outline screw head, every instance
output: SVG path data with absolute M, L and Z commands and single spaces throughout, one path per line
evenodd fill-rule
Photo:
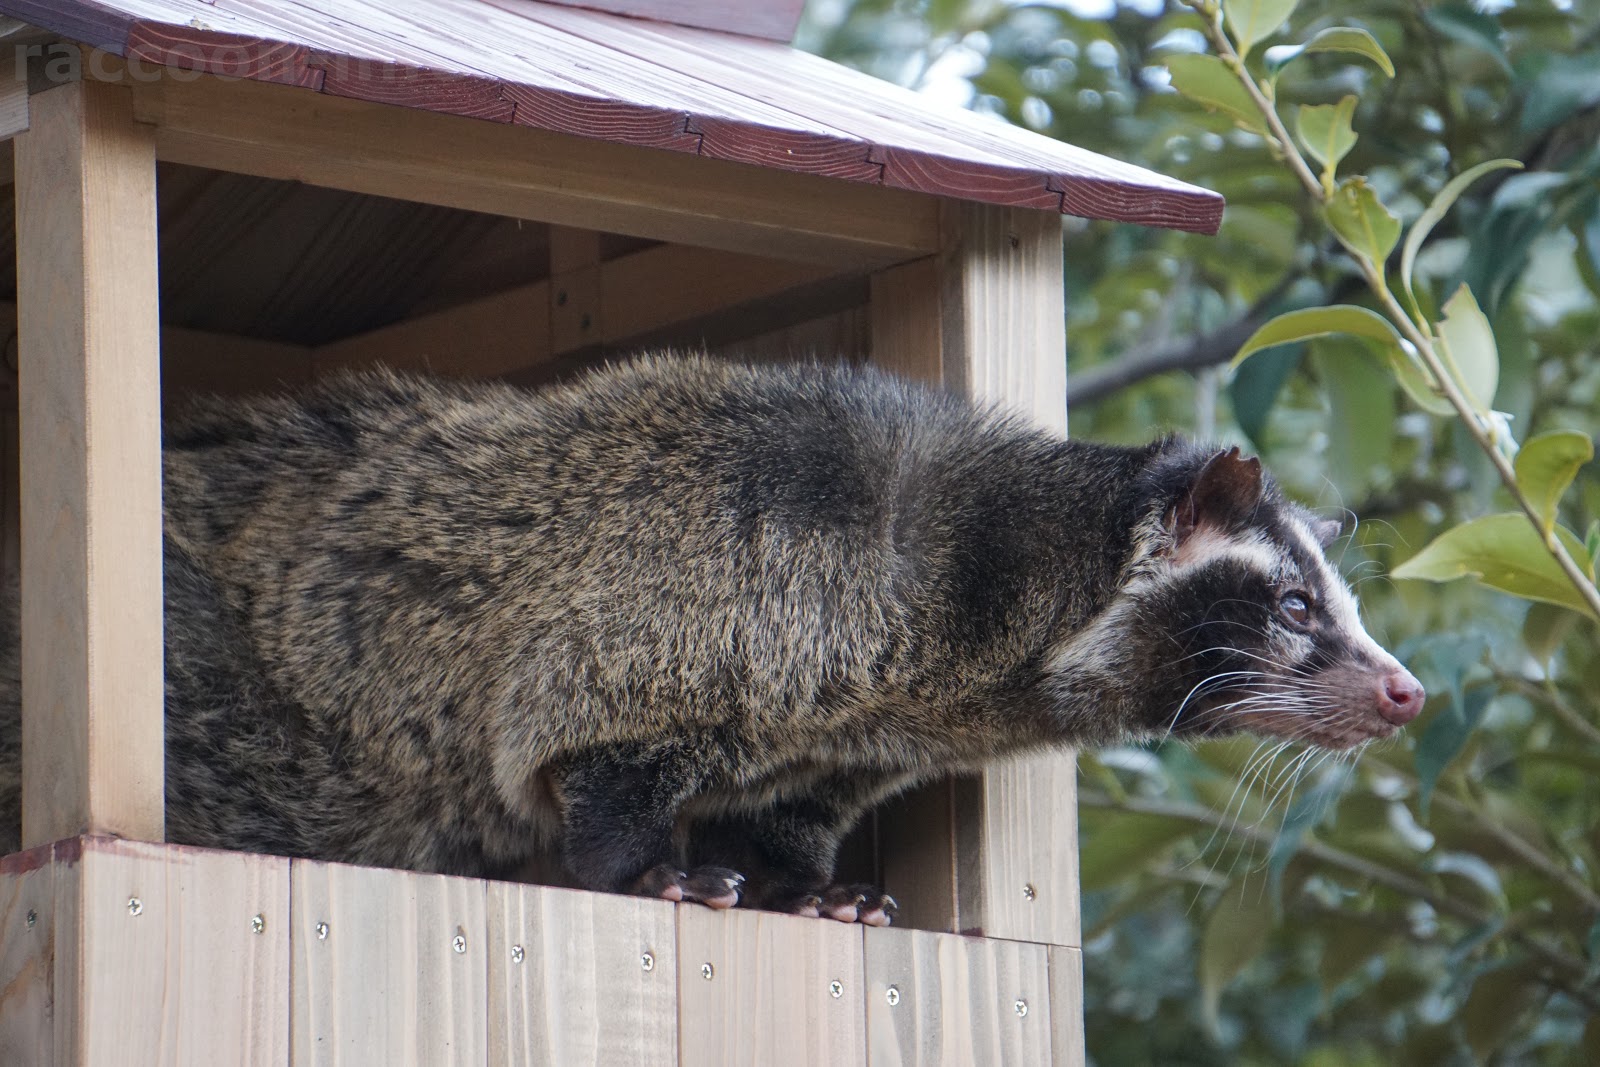
M 900 992 L 896 986 L 889 986 L 885 993 L 885 998 L 887 1002 L 891 1007 L 896 1006 L 900 1002 L 901 996 Z
M 648 952 L 644 952 L 640 958 L 642 970 L 646 972 L 652 972 L 655 967 L 655 959 L 652 953 Z
M 142 901 L 136 897 L 130 897 L 127 903 L 127 908 L 130 915 L 135 916 L 142 914 L 143 906 Z
M 263 914 L 255 914 L 250 921 L 251 930 L 256 934 L 263 934 L 266 926 L 266 923 Z
M 1028 1005 L 1026 1001 L 1022 999 L 1016 999 L 1013 1006 L 1016 1015 L 1020 1018 L 1025 1017 L 1028 1013 Z
M 1030 884 L 1025 884 L 1022 888 L 1022 893 L 1025 900 L 1031 902 L 1035 900 L 1037 896 L 1036 888 Z
M 467 941 L 463 933 L 457 933 L 452 940 L 452 946 L 454 951 L 458 954 L 465 954 L 467 947 Z
M 329 933 L 329 925 L 325 922 L 318 922 L 314 928 L 317 939 L 323 941 L 327 940 Z
M 521 964 L 525 958 L 525 948 L 521 945 L 513 945 L 511 951 L 511 958 L 514 963 Z
M 844 990 L 842 982 L 836 979 L 830 982 L 829 987 L 830 996 L 836 1000 L 842 997 Z
M 27 928 L 31 929 L 37 924 L 37 911 L 30 909 L 26 915 L 25 920 Z
M 709 962 L 704 962 L 700 968 L 700 973 L 703 979 L 708 980 L 712 980 L 715 972 L 713 965 Z

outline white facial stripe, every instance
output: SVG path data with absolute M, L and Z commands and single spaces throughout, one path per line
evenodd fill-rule
M 1287 517 L 1286 524 L 1311 560 L 1326 591 L 1324 607 L 1338 628 L 1345 633 L 1370 656 L 1380 663 L 1392 661 L 1392 657 L 1367 634 L 1359 616 L 1359 606 L 1348 586 L 1327 559 L 1309 526 L 1295 517 Z
M 1237 536 L 1209 527 L 1199 527 L 1183 541 L 1174 555 L 1174 571 L 1180 573 L 1211 564 L 1221 559 L 1233 559 L 1267 575 L 1276 575 L 1283 569 L 1284 561 L 1278 549 L 1261 534 L 1253 532 L 1245 536 Z

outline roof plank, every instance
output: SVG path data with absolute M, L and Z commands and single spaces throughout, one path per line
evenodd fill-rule
M 804 0 L 547 0 L 555 4 L 704 28 L 784 42 L 792 40 L 804 7 Z
M 1215 193 L 969 112 L 941 107 L 921 95 L 778 43 L 778 29 L 754 27 L 740 13 L 799 6 L 790 0 L 774 5 L 735 0 L 58 0 L 0 0 L 1 11 L 128 57 L 221 75 L 300 86 L 331 95 L 499 122 L 946 197 L 1212 233 L 1220 222 L 1222 199 Z

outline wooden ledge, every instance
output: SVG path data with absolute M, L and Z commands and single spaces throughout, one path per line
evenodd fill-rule
M 917 931 L 868 929 L 820 920 L 533 886 L 82 836 L 0 859 L 0 1047 L 22 1051 L 25 1062 L 115 1063 L 340 1061 L 453 1063 L 856 1064 L 877 1063 L 1073 1063 L 1080 1040 L 1078 949 Z

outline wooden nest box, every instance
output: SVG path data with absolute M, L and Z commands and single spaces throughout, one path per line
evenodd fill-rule
M 1216 195 L 925 99 L 787 47 L 801 0 L 0 0 L 0 122 L 15 213 L 14 384 L 8 406 L 6 524 L 20 516 L 25 704 L 24 851 L 0 860 L 0 1063 L 22 1064 L 720 1064 L 1079 1063 L 1082 1056 L 1073 760 L 1067 755 L 1015 763 L 894 801 L 857 837 L 848 862 L 899 896 L 903 921 L 888 931 L 791 917 L 163 844 L 161 404 L 191 391 L 266 391 L 359 363 L 541 381 L 643 345 L 701 346 L 749 360 L 825 355 L 866 361 L 1015 406 L 1059 430 L 1065 423 L 1061 213 L 1213 232 L 1222 206 Z

